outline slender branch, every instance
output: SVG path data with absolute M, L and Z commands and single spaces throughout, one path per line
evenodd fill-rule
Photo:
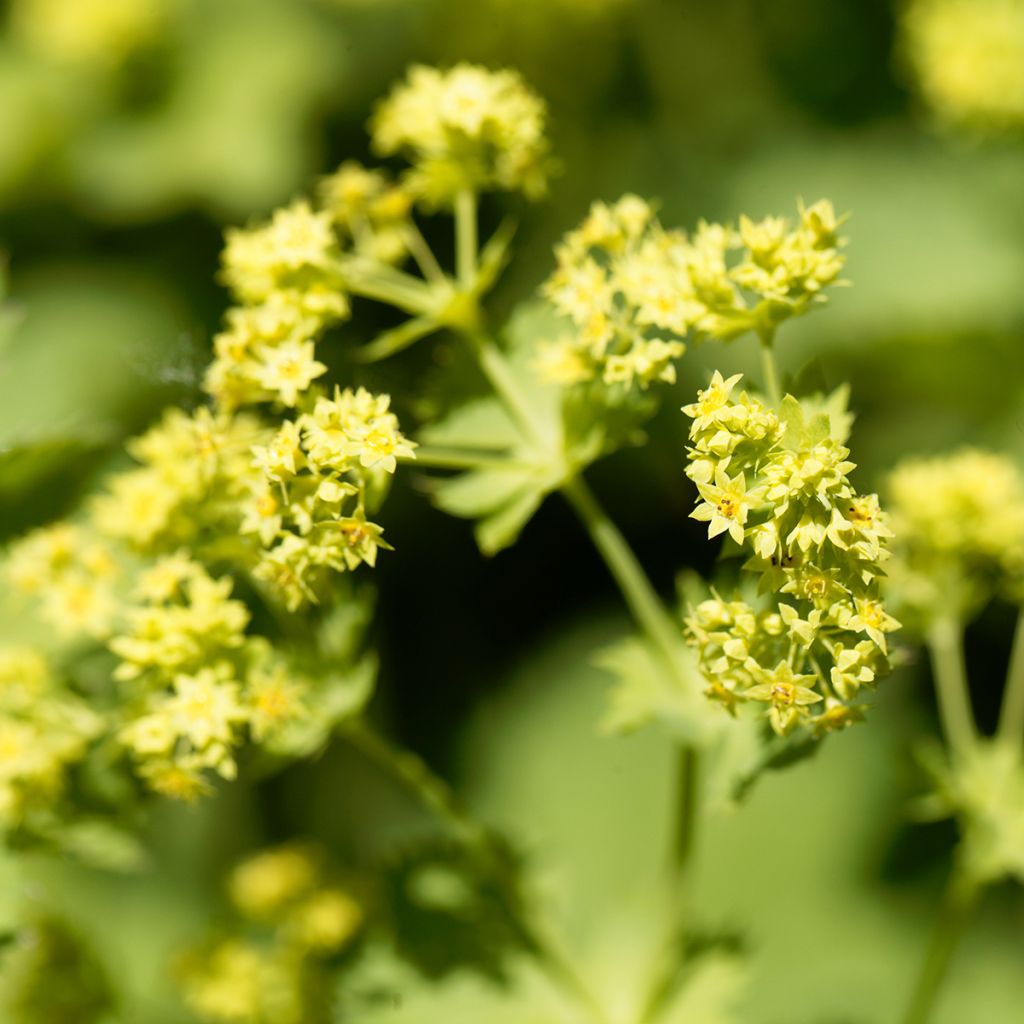
M 506 859 L 489 830 L 477 821 L 463 808 L 446 782 L 434 773 L 420 757 L 396 746 L 363 720 L 346 724 L 344 734 L 352 745 L 396 780 L 454 833 L 467 850 L 477 855 L 482 865 L 500 881 L 507 877 Z M 503 909 L 511 925 L 553 982 L 582 1009 L 595 1024 L 607 1024 L 605 1016 L 598 1002 L 580 977 L 561 945 L 535 913 L 517 900 L 506 898 L 503 889 L 499 887 Z
M 472 288 L 477 274 L 478 248 L 477 195 L 470 189 L 463 189 L 456 195 L 455 208 L 456 244 L 456 270 L 458 281 L 462 289 L 468 291 Z
M 603 509 L 582 477 L 576 477 L 563 483 L 562 492 L 573 507 L 618 585 L 636 621 L 652 643 L 674 678 L 678 679 L 681 672 L 677 654 L 677 631 L 642 567 L 621 533 Z
M 1021 744 L 1024 739 L 1024 606 L 1022 606 L 1017 622 L 1013 643 L 997 733 L 999 738 L 1013 744 Z
M 956 948 L 965 930 L 968 921 L 981 889 L 956 866 L 948 882 L 941 909 L 933 933 L 903 1024 L 927 1024 L 947 975 Z
M 346 279 L 346 287 L 354 294 L 390 305 L 410 314 L 421 316 L 432 311 L 434 300 L 432 294 L 409 288 L 403 284 L 384 278 L 376 278 L 368 276 L 354 276 Z
M 415 221 L 410 218 L 403 232 L 405 243 L 417 265 L 427 280 L 436 283 L 444 281 L 446 277 L 434 254 Z
M 927 644 L 932 665 L 939 710 L 945 737 L 954 755 L 960 757 L 969 752 L 976 740 L 977 732 L 970 703 L 963 649 L 963 629 L 958 621 L 946 617 L 937 621 L 928 629 Z
M 777 407 L 781 404 L 782 396 L 777 367 L 775 358 L 772 333 L 760 334 L 761 350 L 760 348 L 762 377 L 765 390 L 773 406 Z

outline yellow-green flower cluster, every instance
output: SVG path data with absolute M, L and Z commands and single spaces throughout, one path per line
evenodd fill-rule
M 904 49 L 922 95 L 939 119 L 951 125 L 993 134 L 1024 129 L 1024 2 L 1020 0 L 913 0 L 903 16 Z
M 350 945 L 361 929 L 364 914 L 358 902 L 346 890 L 325 882 L 322 860 L 315 851 L 297 847 L 285 847 L 262 852 L 236 868 L 229 881 L 229 894 L 245 925 L 236 934 L 183 958 L 179 979 L 186 1004 L 203 1021 L 237 1024 L 321 1024 L 329 1001 L 323 998 L 330 979 L 324 961 Z
M 109 634 L 118 610 L 116 587 L 122 571 L 110 548 L 88 526 L 61 522 L 31 532 L 11 546 L 4 569 L 4 574 L 13 591 L 35 602 L 40 618 L 65 638 L 93 637 L 102 638 Z
M 680 233 L 666 232 L 657 221 L 649 203 L 635 195 L 626 195 L 612 205 L 596 202 L 579 228 L 567 234 L 556 250 L 557 268 L 542 289 L 557 311 L 570 319 L 574 328 L 556 339 L 541 345 L 536 366 L 543 377 L 565 386 L 599 379 L 608 384 L 648 386 L 657 381 L 675 381 L 674 360 L 683 354 L 684 346 L 678 339 L 690 328 L 692 310 L 679 285 L 685 274 L 679 258 L 686 241 Z M 655 331 L 663 331 L 668 337 L 656 336 Z
M 250 614 L 243 603 L 231 597 L 232 583 L 229 578 L 215 579 L 183 553 L 160 559 L 139 578 L 135 605 L 126 610 L 124 631 L 109 642 L 110 650 L 121 659 L 113 677 L 129 685 L 120 740 L 133 755 L 138 772 L 156 792 L 178 799 L 193 800 L 209 787 L 204 774 L 210 769 L 225 778 L 235 777 L 234 751 L 244 740 L 247 726 L 255 739 L 265 739 L 272 731 L 304 713 L 299 680 L 291 680 L 274 665 L 275 655 L 267 643 L 245 636 Z
M 314 357 L 315 341 L 327 326 L 349 316 L 349 303 L 345 291 L 340 245 L 331 212 L 315 209 L 304 199 L 276 211 L 267 224 L 249 229 L 229 229 L 223 254 L 223 277 L 238 305 L 227 312 L 225 329 L 214 339 L 215 358 L 208 369 L 204 385 L 222 409 L 231 410 L 241 405 L 274 401 L 290 407 L 327 368 Z
M 411 229 L 410 214 L 415 197 L 403 183 L 393 181 L 385 170 L 370 169 L 355 161 L 346 161 L 335 173 L 321 180 L 318 192 L 322 207 L 332 218 L 343 247 L 356 255 L 386 264 L 401 264 L 409 255 L 408 241 Z
M 361 388 L 355 391 L 335 389 L 334 397 L 318 396 L 311 409 L 294 420 L 286 420 L 267 445 L 253 448 L 254 460 L 261 473 L 244 510 L 241 532 L 257 537 L 264 549 L 253 575 L 271 585 L 292 611 L 315 599 L 319 583 L 329 571 L 344 572 L 364 563 L 374 565 L 378 549 L 385 546 L 381 528 L 366 516 L 367 491 L 384 476 L 395 471 L 398 457 L 414 457 L 413 445 L 402 436 L 387 396 L 376 396 Z
M 960 618 L 998 592 L 1024 601 L 1024 473 L 1010 457 L 968 447 L 948 455 L 904 460 L 892 473 L 887 483 L 898 540 L 892 572 L 892 590 L 904 607 L 927 620 L 945 614 Z
M 546 109 L 542 100 L 511 70 L 492 71 L 480 66 L 459 64 L 447 70 L 415 65 L 404 80 L 379 104 L 370 126 L 375 150 L 383 155 L 404 154 L 413 166 L 403 179 L 412 193 L 430 206 L 448 206 L 461 191 L 521 191 L 532 197 L 542 193 L 546 188 L 549 158 L 545 132 Z
M 140 466 L 109 477 L 104 491 L 94 499 L 91 508 L 92 521 L 103 536 L 123 542 L 143 554 L 172 550 L 183 544 L 195 543 L 202 535 L 216 535 L 232 531 L 237 520 L 237 508 L 247 477 L 251 475 L 250 448 L 267 433 L 256 418 L 246 415 L 215 414 L 203 407 L 190 414 L 172 407 L 153 428 L 127 443 L 127 449 Z
M 887 634 L 899 627 L 879 598 L 879 582 L 891 533 L 874 495 L 858 496 L 847 476 L 854 467 L 845 444 L 845 416 L 827 410 L 823 403 L 802 403 L 787 395 L 778 412 L 747 391 L 735 393 L 741 374 L 725 380 L 716 372 L 709 386 L 683 411 L 692 418 L 687 474 L 697 485 L 700 499 L 692 517 L 708 523 L 709 538 L 726 533 L 751 555 L 744 568 L 757 576 L 766 601 L 724 600 L 716 594 L 690 611 L 685 627 L 709 684 L 708 693 L 734 713 L 741 702 L 765 703 L 773 729 L 782 735 L 803 722 L 820 731 L 846 725 L 859 713 L 854 701 L 887 670 Z
M 51 665 L 40 651 L 27 647 L 0 647 L 0 831 L 7 832 L 32 823 L 34 817 L 49 816 L 63 795 L 68 769 L 83 759 L 92 742 L 104 729 L 103 719 L 59 682 Z
M 779 323 L 824 301 L 826 287 L 836 282 L 844 262 L 836 215 L 827 200 L 800 209 L 795 227 L 782 217 L 770 217 L 758 222 L 742 217 L 737 228 L 703 221 L 692 235 L 663 228 L 646 201 L 628 194 L 612 205 L 596 202 L 582 224 L 566 236 L 556 251 L 557 268 L 542 289 L 557 311 L 572 321 L 572 329 L 542 346 L 537 364 L 542 375 L 565 386 L 601 378 L 605 383 L 640 384 L 675 380 L 674 360 L 683 353 L 682 337 L 730 339 L 751 330 L 769 338 Z

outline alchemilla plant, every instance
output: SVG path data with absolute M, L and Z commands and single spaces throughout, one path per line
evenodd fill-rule
M 231 297 L 195 407 L 165 410 L 70 517 L 27 532 L 6 552 L 5 577 L 55 639 L 0 650 L 0 827 L 11 848 L 57 850 L 117 870 L 139 864 L 145 815 L 160 801 L 201 802 L 217 788 L 317 756 L 333 741 L 353 745 L 391 774 L 447 831 L 442 849 L 409 852 L 394 888 L 370 871 L 332 867 L 326 853 L 300 844 L 255 853 L 227 880 L 231 928 L 184 951 L 174 970 L 183 1004 L 197 1021 L 291 1024 L 374 1019 L 374 1004 L 352 1002 L 365 971 L 395 952 L 429 975 L 404 930 L 409 894 L 441 863 L 455 882 L 430 907 L 441 946 L 470 929 L 470 948 L 497 944 L 491 975 L 516 956 L 535 963 L 558 995 L 544 1020 L 655 1024 L 681 1020 L 700 976 L 700 931 L 684 900 L 694 837 L 722 794 L 737 804 L 760 773 L 801 758 L 831 734 L 863 720 L 897 646 L 919 639 L 932 651 L 949 752 L 932 751 L 930 812 L 957 815 L 963 831 L 950 896 L 961 912 L 988 881 L 1022 876 L 1024 642 L 1017 641 L 999 736 L 981 740 L 967 704 L 960 646 L 964 625 L 997 592 L 1019 603 L 1024 597 L 1024 481 L 1009 458 L 972 450 L 898 467 L 884 501 L 859 489 L 848 387 L 825 393 L 797 389 L 777 367 L 777 340 L 791 320 L 824 308 L 843 277 L 846 225 L 828 200 L 797 204 L 793 214 L 677 228 L 664 224 L 654 203 L 635 194 L 599 203 L 558 244 L 527 310 L 498 325 L 486 299 L 515 252 L 510 221 L 481 242 L 479 201 L 540 200 L 554 170 L 543 102 L 516 73 L 461 64 L 448 70 L 416 66 L 377 107 L 369 125 L 380 168 L 349 162 L 263 222 L 227 230 L 220 276 Z M 567 500 L 620 589 L 637 634 L 598 657 L 617 677 L 604 727 L 614 732 L 660 722 L 677 745 L 680 783 L 665 948 L 625 1009 L 606 1007 L 565 950 L 512 844 L 471 817 L 440 777 L 374 729 L 368 713 L 376 665 L 365 632 L 373 610 L 366 579 L 379 557 L 401 559 L 402 537 L 385 536 L 388 485 L 411 465 L 430 477 L 429 495 L 440 509 L 470 521 L 485 555 L 510 546 L 549 494 Z M 671 386 L 680 395 L 678 473 L 691 481 L 693 512 L 720 556 L 712 579 L 687 581 L 680 603 L 663 599 L 585 479 L 590 464 L 636 441 Z M 76 1021 L 105 1021 L 111 1003 L 81 938 L 38 916 L 25 922 L 36 953 L 19 953 L 9 988 L 18 1023 L 53 1021 L 41 979 L 57 963 L 78 957 Z M 441 334 L 476 368 L 471 395 L 434 375 L 424 423 L 398 422 L 390 396 L 363 387 L 351 367 L 392 358 Z M 924 972 L 907 1021 L 925 1021 L 952 945 L 941 939 Z M 368 341 L 350 323 L 363 303 L 386 310 L 392 326 Z M 451 231 L 452 263 L 428 244 L 423 216 Z M 759 377 L 733 372 L 734 344 L 760 351 Z M 686 364 L 687 346 L 707 345 L 718 367 L 709 378 Z M 737 1020 L 723 1003 L 700 1020 Z

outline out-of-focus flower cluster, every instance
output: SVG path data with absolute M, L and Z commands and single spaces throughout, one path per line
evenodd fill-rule
M 74 0 L 13 0 L 10 17 L 13 33 L 32 49 L 55 61 L 104 69 L 115 68 L 140 48 L 156 42 L 178 0 Z
M 751 555 L 744 568 L 756 576 L 761 596 L 748 601 L 742 595 L 726 600 L 717 593 L 690 610 L 685 629 L 708 683 L 708 694 L 734 713 L 742 702 L 765 704 L 772 727 L 782 735 L 802 723 L 818 731 L 840 728 L 859 716 L 858 695 L 887 671 L 887 634 L 899 627 L 879 598 L 879 581 L 891 534 L 875 495 L 858 495 L 847 476 L 854 467 L 845 444 L 849 418 L 835 396 L 826 400 L 800 402 L 788 394 L 777 411 L 746 391 L 736 393 L 740 374 L 725 380 L 716 372 L 709 386 L 683 411 L 692 418 L 687 474 L 697 485 L 700 499 L 692 517 L 709 523 L 709 538 L 726 533 Z
M 904 460 L 889 477 L 888 490 L 898 541 L 890 574 L 890 589 L 907 613 L 925 624 L 940 616 L 963 620 L 996 593 L 1017 601 L 1024 600 L 1024 475 L 1017 464 L 1007 456 L 975 449 L 965 449 L 947 455 Z
M 63 798 L 68 770 L 82 760 L 91 743 L 104 731 L 105 720 L 68 688 L 44 655 L 32 647 L 0 647 L 0 833 L 11 832 L 25 825 L 39 827 L 47 824 L 51 809 Z
M 404 82 L 380 103 L 370 124 L 375 151 L 385 156 L 400 153 L 408 157 L 412 165 L 403 180 L 416 197 L 433 206 L 449 206 L 461 191 L 518 190 L 535 197 L 545 191 L 549 169 L 545 104 L 513 70 L 494 71 L 468 64 L 459 64 L 447 70 L 415 65 Z
M 0 660 L 0 737 L 0 773 L 5 794 L 0 800 L 9 824 L 18 824 L 31 797 L 37 810 L 59 804 L 63 767 L 86 758 L 91 740 L 109 737 L 131 757 L 137 772 L 155 792 L 190 801 L 208 789 L 208 769 L 230 779 L 236 771 L 234 752 L 247 738 L 271 744 L 287 727 L 307 714 L 303 699 L 313 685 L 262 638 L 245 633 L 250 617 L 246 605 L 231 596 L 232 579 L 212 577 L 205 568 L 182 551 L 147 562 L 132 575 L 133 589 L 103 589 L 103 617 L 68 618 L 67 606 L 82 587 L 83 608 L 96 606 L 95 583 L 78 581 L 73 563 L 63 567 L 66 578 L 50 574 L 43 609 L 65 628 L 75 625 L 104 640 L 117 661 L 112 673 L 113 687 L 102 697 L 92 694 L 92 705 L 67 685 L 60 685 L 40 653 L 31 650 L 7 652 Z M 13 553 L 11 570 L 20 580 L 31 558 L 45 567 L 42 556 L 51 558 L 57 541 L 81 535 L 76 527 L 61 525 L 30 534 Z
M 1024 2 L 1020 0 L 913 0 L 903 17 L 904 48 L 924 99 L 942 122 L 976 131 L 995 134 L 1024 129 Z
M 183 957 L 178 974 L 185 1003 L 201 1020 L 229 1024 L 320 1024 L 330 1019 L 328 963 L 344 952 L 358 936 L 364 918 L 361 906 L 346 889 L 326 883 L 321 857 L 314 851 L 297 847 L 284 847 L 260 853 L 237 867 L 229 880 L 229 894 L 240 923 L 233 933 Z
M 656 381 L 675 381 L 674 360 L 683 353 L 682 337 L 730 339 L 752 330 L 769 338 L 779 323 L 824 301 L 827 286 L 836 283 L 844 263 L 838 231 L 840 222 L 827 200 L 800 209 L 796 226 L 778 216 L 756 221 L 741 217 L 738 227 L 702 222 L 692 235 L 662 227 L 647 202 L 629 194 L 614 204 L 595 203 L 583 224 L 566 236 L 556 251 L 557 268 L 542 289 L 557 311 L 572 321 L 570 330 L 542 346 L 537 366 L 544 377 L 566 385 L 595 380 L 645 387 Z
M 328 326 L 348 315 L 347 281 L 369 262 L 372 281 L 394 284 L 390 261 L 403 258 L 411 194 L 382 175 L 347 165 L 321 185 L 322 210 L 301 201 L 277 212 L 264 227 L 227 233 L 223 276 L 238 304 L 229 311 L 205 382 L 214 404 L 191 412 L 173 408 L 126 448 L 135 465 L 109 473 L 71 521 L 58 522 L 19 537 L 5 554 L 4 577 L 60 639 L 71 683 L 64 687 L 38 679 L 39 701 L 11 703 L 34 676 L 0 687 L 0 815 L 16 822 L 29 802 L 58 804 L 66 765 L 85 759 L 94 744 L 126 752 L 137 774 L 158 794 L 192 800 L 209 788 L 211 773 L 233 778 L 238 748 L 250 740 L 284 755 L 327 735 L 340 703 L 302 735 L 290 728 L 310 713 L 306 698 L 324 681 L 298 669 L 268 638 L 249 632 L 250 610 L 241 595 L 256 590 L 273 615 L 337 597 L 335 576 L 376 561 L 383 529 L 367 517 L 381 502 L 399 459 L 414 456 L 385 395 L 335 387 L 332 394 L 313 382 L 328 370 L 314 355 L 314 344 Z M 81 687 L 75 662 L 92 656 L 117 658 L 106 680 Z M 247 576 L 254 588 L 237 589 L 235 576 Z M 348 666 L 337 663 L 336 686 Z

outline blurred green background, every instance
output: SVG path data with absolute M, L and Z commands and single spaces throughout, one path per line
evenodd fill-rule
M 828 197 L 850 213 L 849 288 L 825 311 L 787 328 L 780 341 L 782 365 L 852 384 L 859 488 L 870 491 L 899 457 L 974 442 L 1024 455 L 1024 138 L 977 142 L 937 130 L 915 95 L 897 37 L 898 5 L 885 0 L 129 0 L 12 0 L 0 8 L 0 245 L 7 253 L 16 322 L 0 353 L 0 447 L 53 439 L 54 469 L 5 490 L 0 527 L 6 536 L 67 509 L 109 452 L 169 402 L 199 403 L 198 377 L 227 298 L 215 282 L 222 228 L 262 216 L 347 158 L 367 158 L 365 122 L 374 100 L 414 61 L 515 66 L 548 101 L 561 172 L 547 201 L 524 211 L 515 258 L 495 301 L 504 310 L 529 297 L 551 267 L 551 245 L 595 200 L 630 191 L 657 198 L 667 225 L 792 210 L 796 197 Z M 381 560 L 376 635 L 382 662 L 380 707 L 391 728 L 525 843 L 552 903 L 613 1003 L 652 940 L 642 925 L 662 872 L 670 781 L 667 741 L 653 733 L 612 740 L 595 736 L 609 679 L 591 665 L 592 653 L 626 631 L 611 582 L 567 510 L 552 498 L 512 550 L 483 561 L 466 526 L 431 509 L 414 474 L 406 474 L 386 512 L 387 534 L 398 550 Z M 906 826 L 905 804 L 921 787 L 911 747 L 934 726 L 927 674 L 912 664 L 888 682 L 869 724 L 831 741 L 820 758 L 764 782 L 742 814 L 719 816 L 705 835 L 698 862 L 698 914 L 709 929 L 750 929 L 751 977 L 723 962 L 720 985 L 734 985 L 743 1020 L 763 1024 L 853 1024 L 893 1020 L 917 965 L 954 837 L 952 828 Z M 168 1024 L 186 1019 L 167 989 L 166 953 L 208 926 L 225 866 L 249 848 L 299 835 L 321 839 L 353 866 L 397 855 L 427 826 L 356 754 L 342 748 L 258 785 L 233 787 L 196 811 L 166 808 L 154 820 L 155 872 L 126 881 L 44 861 L 0 866 L 0 913 L 9 915 L 27 899 L 58 906 L 97 940 L 100 958 L 116 969 L 131 1024 Z M 644 447 L 616 454 L 594 470 L 594 483 L 658 584 L 667 594 L 679 567 L 710 565 L 681 468 L 686 426 L 677 409 L 714 367 L 745 371 L 756 356 L 749 341 L 690 352 Z M 937 1022 L 1015 1024 L 1024 1016 L 1020 891 L 991 894 L 958 960 Z M 507 999 L 461 973 L 439 988 L 416 989 L 388 1024 L 546 1021 L 533 978 Z M 981 722 L 993 720 L 1009 646 L 1010 610 L 993 607 L 967 638 Z M 397 392 L 404 423 L 444 357 L 443 342 L 371 371 L 352 364 L 351 376 Z M 363 309 L 345 331 L 371 338 L 374 313 Z M 442 221 L 424 227 L 440 250 L 450 244 Z M 497 202 L 483 213 L 495 225 L 504 210 Z M 9 615 L 2 632 L 24 628 Z M 327 359 L 345 365 L 341 345 Z

